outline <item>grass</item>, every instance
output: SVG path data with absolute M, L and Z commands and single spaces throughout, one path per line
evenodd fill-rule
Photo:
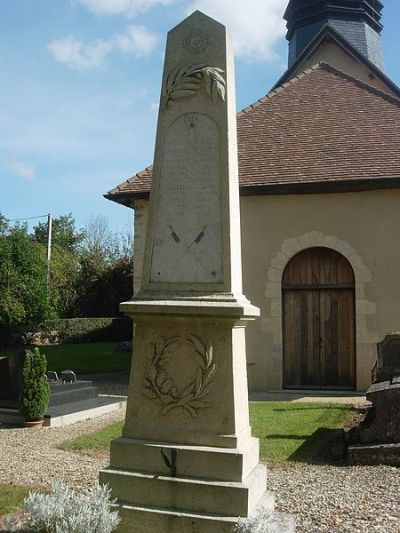
M 72 440 L 66 441 L 60 444 L 59 448 L 69 451 L 83 452 L 84 453 L 90 451 L 99 452 L 108 450 L 110 445 L 110 441 L 121 436 L 123 423 L 119 422 L 107 426 L 101 430 L 84 435 Z
M 327 461 L 334 459 L 332 455 L 336 445 L 341 444 L 341 436 L 338 430 L 352 413 L 352 406 L 340 404 L 313 403 L 266 402 L 250 402 L 250 416 L 253 434 L 260 439 L 260 454 L 262 459 L 276 462 L 289 461 L 304 461 L 311 462 L 316 460 Z M 107 451 L 111 440 L 121 435 L 122 431 L 122 422 L 105 427 L 99 431 L 62 444 L 62 449 L 84 453 Z
M 4 484 L 0 484 L 0 516 L 10 513 L 14 511 L 19 507 L 20 507 L 24 499 L 28 493 L 28 492 L 33 489 L 23 486 Z
M 129 371 L 131 358 L 131 352 L 116 351 L 118 343 L 114 342 L 98 342 L 94 343 L 66 344 L 54 345 L 50 345 L 39 347 L 42 353 L 47 356 L 47 366 L 48 370 L 54 370 L 60 372 L 66 369 L 70 369 L 77 373 L 96 373 L 118 371 Z M 26 346 L 18 349 L 8 350 L 1 350 L 0 357 L 26 349 L 34 348 Z
M 342 427 L 344 422 L 351 416 L 353 409 L 351 405 L 324 403 L 262 402 L 251 402 L 250 407 L 250 415 L 253 435 L 260 439 L 260 454 L 262 458 L 274 461 L 285 461 L 289 460 L 304 461 L 325 460 L 332 458 L 337 446 L 341 447 L 342 437 L 338 429 Z

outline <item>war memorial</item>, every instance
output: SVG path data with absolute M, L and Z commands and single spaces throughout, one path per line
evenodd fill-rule
M 246 363 L 245 325 L 259 316 L 259 310 L 248 301 L 242 292 L 241 253 L 235 92 L 233 57 L 225 26 L 197 11 L 169 32 L 164 67 L 154 162 L 154 173 L 141 288 L 132 300 L 121 304 L 121 310 L 136 323 L 135 343 L 123 437 L 112 441 L 110 466 L 100 472 L 100 481 L 110 485 L 122 518 L 119 530 L 125 532 L 227 533 L 233 531 L 240 520 L 254 518 L 261 512 L 269 516 L 265 531 L 294 531 L 293 517 L 274 513 L 274 496 L 266 488 L 266 467 L 259 463 L 259 442 L 251 434 L 249 420 Z

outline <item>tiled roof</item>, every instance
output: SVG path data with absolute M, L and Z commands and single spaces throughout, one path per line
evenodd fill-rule
M 374 187 L 400 177 L 400 100 L 376 89 L 343 73 L 324 63 L 320 63 L 294 78 L 239 113 L 237 118 L 238 124 L 239 175 L 241 194 L 267 194 L 275 192 L 304 192 L 308 187 L 335 183 L 342 185 L 355 182 L 361 184 L 375 182 Z M 125 204 L 127 199 L 143 198 L 148 195 L 151 184 L 152 167 L 147 168 L 110 191 L 105 197 Z

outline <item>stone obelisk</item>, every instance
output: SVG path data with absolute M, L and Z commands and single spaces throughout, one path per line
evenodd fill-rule
M 224 26 L 197 11 L 169 32 L 164 67 L 141 289 L 132 300 L 121 304 L 121 310 L 134 319 L 136 331 L 125 424 L 122 437 L 112 442 L 110 466 L 99 474 L 101 482 L 109 483 L 123 519 L 119 531 L 128 532 L 226 533 L 232 531 L 239 518 L 252 516 L 261 502 L 273 509 L 273 498 L 266 490 L 266 470 L 259 462 L 259 442 L 252 435 L 249 423 L 244 326 L 260 312 L 242 295 L 239 198 L 233 58 Z

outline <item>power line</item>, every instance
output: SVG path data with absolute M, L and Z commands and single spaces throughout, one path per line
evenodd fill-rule
M 30 217 L 14 219 L 5 219 L 9 222 L 12 222 L 21 221 L 37 219 L 42 218 L 46 218 L 48 217 L 47 213 L 46 215 Z

